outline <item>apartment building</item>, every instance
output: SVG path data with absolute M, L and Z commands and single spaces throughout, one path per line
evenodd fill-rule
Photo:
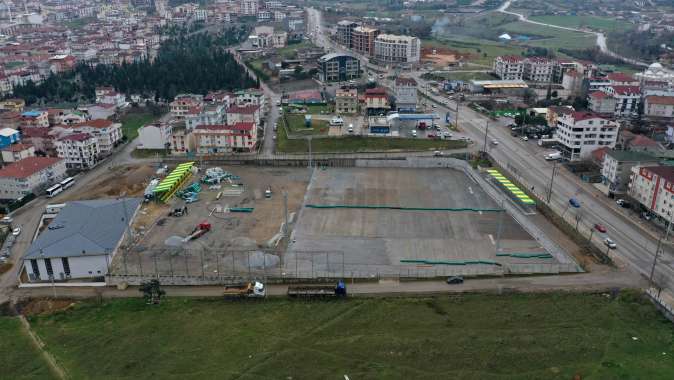
M 21 124 L 26 127 L 41 127 L 45 128 L 49 127 L 48 115 L 47 111 L 26 111 L 21 114 Z
M 356 114 L 358 111 L 358 94 L 357 89 L 337 89 L 335 99 L 335 110 L 338 115 L 349 114 Z
M 258 11 L 259 7 L 259 3 L 258 0 L 241 0 L 240 3 L 240 14 L 246 16 L 257 16 Z
M 241 122 L 253 123 L 256 125 L 260 125 L 260 107 L 256 105 L 248 105 L 246 106 L 233 106 L 228 109 L 226 113 L 226 120 L 228 125 L 230 125 Z
M 17 143 L 1 149 L 0 154 L 1 152 L 3 163 L 10 163 L 19 161 L 25 158 L 31 157 L 35 157 L 35 147 L 29 144 Z
M 0 199 L 7 200 L 15 200 L 31 193 L 38 193 L 49 185 L 59 181 L 65 177 L 66 171 L 65 161 L 61 158 L 49 157 L 30 157 L 10 164 L 0 169 Z
M 384 88 L 374 88 L 370 89 L 366 89 L 364 98 L 366 110 L 367 115 L 375 115 L 386 114 L 390 109 L 390 105 L 388 100 L 388 96 Z
M 493 68 L 494 72 L 500 79 L 505 80 L 522 80 L 524 77 L 524 61 L 523 57 L 517 56 L 498 56 L 494 61 Z
M 360 63 L 359 59 L 352 55 L 337 53 L 332 53 L 320 57 L 318 62 L 319 70 L 319 79 L 324 82 L 335 82 L 352 80 L 360 77 Z
M 613 121 L 591 112 L 582 112 L 560 109 L 558 114 L 556 127 L 557 127 L 554 137 L 561 147 L 562 156 L 569 161 L 581 160 L 586 158 L 596 149 L 605 147 L 609 148 L 613 148 L 617 141 L 619 125 Z
M 98 142 L 98 148 L 101 155 L 107 155 L 111 154 L 117 144 L 121 141 L 123 136 L 121 123 L 116 123 L 109 120 L 101 119 L 95 119 L 70 126 L 71 133 L 87 133 L 97 138 Z
M 640 87 L 636 86 L 612 85 L 604 88 L 604 90 L 602 90 L 614 98 L 616 103 L 615 105 L 614 116 L 619 117 L 627 117 L 637 113 L 639 105 L 641 101 L 641 92 Z
M 353 48 L 352 39 L 352 35 L 354 28 L 358 27 L 358 23 L 351 21 L 345 20 L 337 22 L 336 33 L 337 42 L 343 46 L 347 48 Z
M 171 142 L 171 137 L 173 129 L 172 124 L 168 123 L 152 123 L 154 124 L 149 124 L 142 127 L 138 130 L 138 136 L 139 142 L 138 149 L 165 149 Z
M 215 125 L 199 125 L 193 132 L 196 149 L 198 154 L 221 154 L 235 152 L 246 152 L 253 151 L 257 145 L 257 128 L 254 123 L 246 122 L 238 122 L 230 125 L 221 124 Z
M 417 90 L 417 83 L 413 78 L 403 77 L 397 77 L 394 83 L 394 90 L 396 102 L 396 110 L 402 112 L 416 112 L 418 99 Z
M 648 210 L 664 221 L 672 222 L 672 209 L 674 206 L 674 167 L 666 166 L 633 166 L 632 171 L 631 180 L 629 184 L 629 195 L 634 199 L 641 204 L 644 209 Z
M 364 55 L 368 56 L 372 56 L 374 54 L 375 42 L 376 38 L 380 33 L 379 29 L 362 26 L 358 26 L 353 29 L 351 41 L 352 41 L 352 49 L 357 52 Z
M 619 150 L 609 150 L 605 154 L 601 171 L 603 179 L 603 183 L 608 187 L 609 194 L 622 194 L 627 192 L 632 172 L 632 168 L 636 166 L 658 166 L 659 160 L 652 155 L 644 153 Z
M 211 105 L 206 105 L 202 107 L 195 108 L 197 112 L 189 112 L 184 116 L 186 128 L 191 131 L 195 129 L 198 125 L 215 124 L 219 124 L 224 123 L 226 115 L 225 106 L 222 104 L 213 104 Z
M 98 161 L 99 156 L 98 139 L 87 133 L 74 133 L 60 138 L 55 142 L 58 157 L 64 159 L 67 169 L 88 169 L 94 167 Z
M 375 38 L 374 45 L 374 56 L 377 61 L 381 63 L 388 63 L 392 64 L 403 63 L 418 63 L 420 59 L 420 51 L 421 45 L 420 40 L 416 37 L 396 35 L 386 34 L 380 34 Z
M 203 102 L 203 97 L 200 95 L 186 94 L 178 95 L 169 105 L 169 109 L 171 114 L 175 119 L 182 120 L 189 112 L 192 107 L 200 107 Z
M 609 115 L 613 115 L 615 111 L 616 107 L 616 99 L 612 96 L 603 91 L 594 91 L 588 94 L 588 108 L 592 111 L 596 113 Z
M 523 60 L 524 66 L 523 79 L 535 82 L 550 83 L 554 81 L 555 77 L 555 72 L 558 66 L 556 61 L 543 57 L 529 57 Z
M 661 118 L 674 118 L 674 96 L 663 96 L 649 95 L 644 98 L 644 115 L 648 117 Z

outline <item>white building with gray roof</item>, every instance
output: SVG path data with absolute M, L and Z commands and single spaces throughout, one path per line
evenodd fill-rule
M 51 281 L 63 281 L 71 279 L 88 279 L 105 276 L 115 254 L 126 236 L 128 230 L 142 202 L 141 198 L 124 198 L 120 199 L 107 199 L 69 202 L 39 235 L 33 242 L 24 256 L 22 277 L 30 282 Z

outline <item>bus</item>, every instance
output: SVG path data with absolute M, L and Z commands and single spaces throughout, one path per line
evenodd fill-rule
M 75 182 L 73 177 L 69 177 L 60 182 L 60 184 L 63 190 L 65 190 L 71 187 L 74 183 Z
M 46 190 L 46 193 L 49 198 L 53 197 L 63 191 L 61 184 L 56 184 Z

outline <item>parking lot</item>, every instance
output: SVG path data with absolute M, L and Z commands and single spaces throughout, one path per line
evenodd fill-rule
M 556 263 L 552 258 L 518 258 L 496 255 L 496 246 L 500 245 L 501 253 L 532 254 L 546 254 L 545 250 L 510 215 L 493 211 L 500 207 L 474 182 L 462 172 L 449 169 L 359 168 L 321 170 L 316 172 L 309 187 L 306 202 L 292 236 L 292 242 L 286 257 L 286 271 L 317 272 L 323 271 L 363 277 L 404 274 L 407 270 L 436 272 L 451 269 L 453 273 L 496 273 L 502 270 L 500 266 L 485 263 L 492 261 L 502 265 L 515 264 L 541 264 Z M 311 208 L 306 205 L 390 206 L 406 208 L 469 209 L 474 210 L 413 210 L 366 208 Z M 445 261 L 444 265 L 426 265 L 423 261 Z M 454 265 L 454 263 L 484 261 L 480 264 Z M 408 264 L 409 260 L 421 260 Z

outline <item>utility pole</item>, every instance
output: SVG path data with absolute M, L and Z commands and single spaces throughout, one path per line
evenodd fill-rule
M 487 150 L 487 144 L 488 132 L 489 126 L 489 122 L 487 119 L 486 124 L 484 140 L 484 153 L 486 156 Z
M 654 283 L 653 280 L 655 269 L 662 245 L 663 241 L 667 241 L 672 227 L 672 219 L 674 219 L 674 214 L 670 218 L 669 223 L 663 240 L 662 236 L 658 241 L 655 254 L 654 256 L 652 265 L 649 277 L 649 287 L 653 287 Z
M 552 191 L 553 184 L 554 178 L 556 174 L 557 168 L 557 161 L 554 161 L 553 166 L 553 168 L 547 195 L 547 203 L 550 204 Z
M 309 149 L 309 168 L 313 167 L 312 166 L 312 140 L 311 136 L 308 137 Z
M 288 233 L 289 229 L 288 222 L 289 224 L 288 209 L 287 201 L 288 199 L 288 195 L 287 191 L 283 191 L 284 203 L 284 210 L 285 222 L 283 230 L 284 236 L 286 238 L 288 238 Z

